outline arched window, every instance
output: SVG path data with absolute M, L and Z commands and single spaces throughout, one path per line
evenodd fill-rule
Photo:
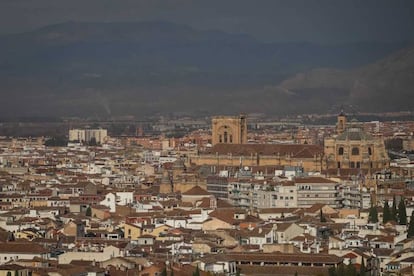
M 338 150 L 338 155 L 343 155 L 344 154 L 344 150 L 343 147 L 340 147 Z
M 371 157 L 372 153 L 372 150 L 370 146 L 368 149 L 368 153 Z
M 352 155 L 359 155 L 359 148 L 357 147 L 353 147 L 352 150 Z
M 224 143 L 227 143 L 228 141 L 228 134 L 226 130 L 224 133 Z

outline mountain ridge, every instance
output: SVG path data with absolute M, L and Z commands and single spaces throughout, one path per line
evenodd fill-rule
M 56 115 L 87 115 L 91 113 L 108 116 L 115 114 L 145 114 L 182 111 L 195 112 L 202 110 L 210 113 L 263 111 L 268 113 L 289 112 L 304 112 L 347 99 L 343 92 L 334 95 L 322 106 L 312 96 L 319 97 L 324 94 L 317 85 L 311 94 L 300 97 L 296 108 L 289 103 L 291 97 L 280 91 L 282 81 L 288 83 L 291 76 L 317 68 L 330 67 L 338 71 L 359 68 L 407 46 L 408 42 L 388 43 L 367 42 L 335 45 L 321 45 L 305 42 L 264 43 L 243 34 L 229 34 L 221 31 L 197 30 L 188 26 L 166 22 L 153 21 L 149 22 L 110 22 L 102 23 L 68 22 L 45 27 L 24 33 L 0 36 L 0 93 L 5 100 L 0 103 L 0 114 L 12 115 L 17 112 L 27 116 Z M 316 107 L 306 106 L 313 101 Z M 291 90 L 299 96 L 304 93 Z

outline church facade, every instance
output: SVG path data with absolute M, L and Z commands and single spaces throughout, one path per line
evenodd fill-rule
M 212 144 L 215 145 L 220 143 L 229 144 L 247 144 L 247 121 L 245 115 L 241 115 L 239 116 L 217 116 L 212 118 Z
M 337 135 L 324 139 L 324 149 L 326 164 L 326 169 L 374 169 L 376 170 L 388 167 L 389 163 L 389 159 L 386 151 L 384 142 L 381 137 L 375 137 L 363 131 L 362 126 L 356 122 L 348 123 L 345 115 L 342 112 L 338 117 L 336 129 L 337 131 Z

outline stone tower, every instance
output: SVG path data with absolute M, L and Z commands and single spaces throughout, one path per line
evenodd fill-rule
M 238 144 L 247 144 L 247 121 L 245 115 L 241 115 L 239 116 L 216 116 L 212 118 L 212 144 L 214 145 L 219 143 Z
M 337 118 L 337 123 L 336 128 L 337 134 L 340 134 L 344 132 L 346 128 L 347 120 L 345 113 L 342 110 L 341 112 Z

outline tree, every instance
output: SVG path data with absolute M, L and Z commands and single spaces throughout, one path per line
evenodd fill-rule
M 388 221 L 392 220 L 392 216 L 390 208 L 387 199 L 384 204 L 383 211 L 383 224 L 387 223 Z
M 161 276 L 167 276 L 167 270 L 165 266 L 161 273 Z
M 371 206 L 369 213 L 368 222 L 371 223 L 377 223 L 378 221 L 378 214 L 377 207 L 375 206 Z
M 341 276 L 345 275 L 346 271 L 345 266 L 342 262 L 337 268 L 336 271 L 336 275 L 341 275 Z
M 200 271 L 198 266 L 198 264 L 194 273 L 193 271 L 193 276 L 200 276 Z
M 351 261 L 347 266 L 345 271 L 345 275 L 350 276 L 357 276 L 357 272 L 355 267 L 353 263 L 352 265 Z
M 58 137 L 51 137 L 46 140 L 44 144 L 45 146 L 50 147 L 63 147 L 67 146 L 68 141 L 65 137 L 61 136 L 56 136 Z
M 399 221 L 398 221 L 400 225 L 406 225 L 407 223 L 407 218 L 405 202 L 404 198 L 402 197 L 398 206 L 398 217 Z
M 335 267 L 330 267 L 328 270 L 328 275 L 331 276 L 336 276 L 337 275 Z
M 170 276 L 174 276 L 174 272 L 173 269 L 171 269 L 170 274 Z
M 98 144 L 95 137 L 92 137 L 89 142 L 88 145 L 91 146 L 97 146 Z
M 320 222 L 324 223 L 327 222 L 327 221 L 323 213 L 322 207 L 320 210 Z
M 359 275 L 361 276 L 365 276 L 366 272 L 365 263 L 364 258 L 362 258 L 361 263 Z
M 12 276 L 11 272 L 9 270 L 7 273 L 7 276 Z
M 398 215 L 397 204 L 395 194 L 393 196 L 393 201 L 391 213 L 392 217 L 392 221 L 393 219 L 396 223 L 398 220 Z
M 407 238 L 409 238 L 414 237 L 414 210 L 411 215 L 409 225 L 407 234 Z
M 92 211 L 90 206 L 88 206 L 87 210 L 86 208 L 85 216 L 91 217 L 92 215 Z

